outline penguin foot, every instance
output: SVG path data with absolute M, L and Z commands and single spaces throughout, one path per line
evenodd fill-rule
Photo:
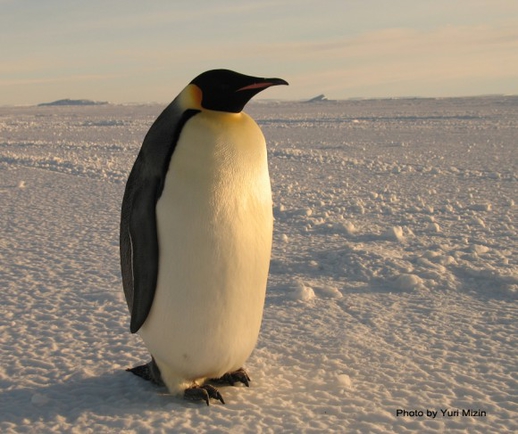
M 214 387 L 210 385 L 206 384 L 201 386 L 194 384 L 192 387 L 188 388 L 184 391 L 184 399 L 194 401 L 205 401 L 208 407 L 210 398 L 217 399 L 223 404 L 225 404 L 222 396 L 218 390 Z
M 233 387 L 237 382 L 243 383 L 247 387 L 249 387 L 249 383 L 251 380 L 246 371 L 242 367 L 236 371 L 224 374 L 223 376 L 217 379 L 212 379 L 209 381 L 219 384 L 228 384 Z
M 127 372 L 130 372 L 137 376 L 142 378 L 148 381 L 150 381 L 154 384 L 160 386 L 165 386 L 165 385 L 161 377 L 160 371 L 153 357 L 149 363 L 131 368 L 126 369 Z

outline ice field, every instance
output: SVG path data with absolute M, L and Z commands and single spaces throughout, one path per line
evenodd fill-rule
M 125 181 L 148 127 L 166 105 L 109 105 L 66 107 L 0 107 L 0 288 L 0 433 L 143 433 L 147 432 L 216 433 L 400 433 L 518 433 L 518 97 L 490 96 L 473 98 L 365 100 L 308 103 L 296 102 L 252 102 L 245 110 L 257 120 L 267 138 L 274 202 L 274 244 L 263 324 L 257 348 L 245 366 L 252 379 L 251 386 L 221 387 L 227 405 L 190 403 L 124 371 L 149 359 L 140 337 L 129 333 L 129 317 L 121 285 L 118 245 L 119 212 Z

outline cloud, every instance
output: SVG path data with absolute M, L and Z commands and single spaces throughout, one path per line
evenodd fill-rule
M 34 99 L 57 91 L 61 82 L 68 92 L 74 82 L 87 95 L 93 92 L 109 92 L 104 98 L 144 99 L 163 100 L 186 84 L 196 74 L 208 68 L 225 67 L 252 74 L 282 76 L 293 85 L 276 91 L 282 98 L 298 98 L 324 92 L 330 97 L 369 96 L 429 95 L 442 92 L 447 87 L 458 95 L 495 87 L 495 82 L 512 93 L 518 87 L 518 22 L 515 3 L 497 0 L 489 6 L 484 0 L 459 1 L 453 4 L 442 0 L 428 4 L 406 0 L 397 0 L 389 11 L 373 13 L 380 1 L 354 2 L 330 1 L 325 8 L 306 0 L 270 0 L 237 5 L 229 0 L 215 3 L 191 1 L 145 3 L 130 0 L 104 3 L 102 10 L 89 3 L 63 6 L 55 2 L 33 2 L 33 8 L 22 8 L 18 2 L 8 2 L 12 10 L 18 13 L 19 23 L 0 15 L 5 45 L 0 70 L 3 103 L 9 93 L 15 98 Z
M 0 80 L 0 86 L 30 85 L 49 84 L 62 83 L 60 84 L 70 83 L 90 82 L 112 80 L 117 78 L 121 78 L 121 75 L 111 74 L 78 74 L 74 75 L 70 75 L 46 77 L 33 77 L 25 78 Z
M 296 81 L 307 87 L 313 87 L 320 83 L 321 89 L 344 95 L 356 88 L 364 90 L 369 86 L 378 87 L 386 83 L 388 93 L 395 83 L 400 83 L 396 88 L 400 91 L 404 88 L 403 83 L 408 83 L 409 91 L 416 88 L 416 84 L 421 83 L 423 89 L 422 94 L 426 93 L 428 83 L 469 79 L 497 80 L 514 76 L 518 79 L 518 22 L 497 27 L 485 25 L 471 26 L 446 26 L 426 31 L 407 28 L 391 28 L 365 33 L 357 36 L 302 44 L 298 43 L 274 47 L 275 56 L 280 59 L 288 58 L 297 64 Z

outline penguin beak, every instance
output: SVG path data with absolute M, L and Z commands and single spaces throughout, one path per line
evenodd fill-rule
M 276 78 L 267 78 L 269 79 L 264 79 L 264 81 L 256 82 L 238 89 L 235 91 L 238 92 L 248 90 L 255 90 L 260 91 L 269 87 L 279 85 L 289 85 L 287 84 L 289 83 L 282 79 Z

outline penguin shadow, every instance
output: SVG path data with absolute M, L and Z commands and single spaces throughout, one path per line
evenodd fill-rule
M 198 403 L 191 403 L 168 393 L 166 387 L 160 387 L 144 381 L 127 372 L 121 370 L 103 374 L 99 376 L 66 380 L 58 383 L 28 388 L 13 388 L 5 391 L 5 381 L 0 392 L 0 422 L 12 424 L 16 426 L 30 426 L 33 422 L 44 423 L 56 423 L 56 420 L 64 420 L 73 426 L 75 421 L 87 414 L 93 414 L 97 417 L 109 417 L 140 414 L 143 411 L 170 411 L 175 408 L 190 407 Z

